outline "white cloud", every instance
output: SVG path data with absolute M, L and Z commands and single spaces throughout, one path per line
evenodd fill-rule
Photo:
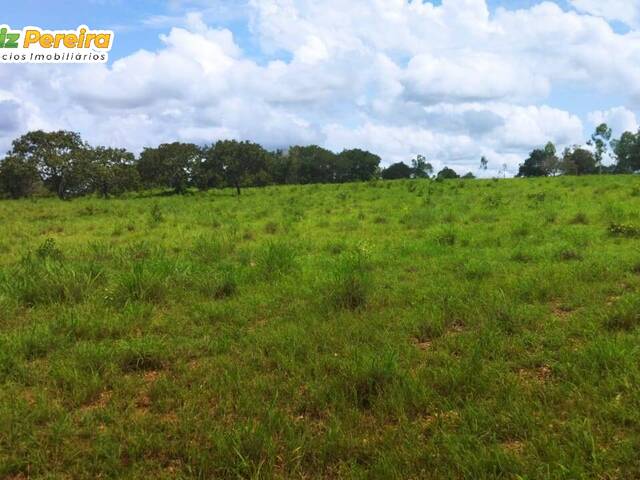
M 603 123 L 606 123 L 612 129 L 614 136 L 618 136 L 627 131 L 634 132 L 638 131 L 639 126 L 638 119 L 635 113 L 624 107 L 617 107 L 604 111 L 597 111 L 591 112 L 588 116 L 588 120 L 594 128 Z
M 230 30 L 209 25 L 210 16 L 181 10 L 211 5 L 204 0 L 175 0 L 170 16 L 148 20 L 158 26 L 178 23 L 161 36 L 162 47 L 155 51 L 140 51 L 107 65 L 30 66 L 0 65 L 0 98 L 0 111 L 18 111 L 18 127 L 0 134 L 0 147 L 7 147 L 11 136 L 30 128 L 62 128 L 78 130 L 91 142 L 126 146 L 136 151 L 145 146 L 173 140 L 209 143 L 220 138 L 252 139 L 273 148 L 298 143 L 318 143 L 337 150 L 348 147 L 366 147 L 380 154 L 387 163 L 411 158 L 416 153 L 425 153 L 434 164 L 474 170 L 482 154 L 495 165 L 506 163 L 513 172 L 529 150 L 551 139 L 562 146 L 584 141 L 582 120 L 569 112 L 547 105 L 555 88 L 581 87 L 601 96 L 626 94 L 627 108 L 591 113 L 588 123 L 601 117 L 622 128 L 637 124 L 632 108 L 640 106 L 640 33 L 618 34 L 602 17 L 611 18 L 576 2 L 587 14 L 564 10 L 549 1 L 527 9 L 489 11 L 484 0 L 443 0 L 441 6 L 419 1 L 385 0 L 250 0 L 245 7 L 252 44 L 261 47 L 262 57 L 246 50 Z M 19 76 L 23 81 L 12 84 L 6 80 Z
M 615 20 L 620 21 L 630 26 L 637 27 L 640 23 L 640 3 L 636 0 L 571 0 L 571 4 L 578 10 L 594 15 L 602 17 L 608 20 Z

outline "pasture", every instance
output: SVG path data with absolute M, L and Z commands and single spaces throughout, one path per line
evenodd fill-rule
M 110 199 L 0 201 L 0 478 L 443 478 L 580 478 L 629 479 L 640 475 L 640 176 L 592 176 L 538 179 L 369 182 L 337 185 L 281 186 L 245 190 L 239 198 L 229 189 L 170 196 L 139 194 Z

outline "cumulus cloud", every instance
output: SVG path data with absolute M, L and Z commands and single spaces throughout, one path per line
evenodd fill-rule
M 162 46 L 155 51 L 141 50 L 107 65 L 0 65 L 0 81 L 19 74 L 23 81 L 0 90 L 0 108 L 20 111 L 20 124 L 11 134 L 31 128 L 62 128 L 78 130 L 92 143 L 123 145 L 138 152 L 144 146 L 175 140 L 209 143 L 221 138 L 251 139 L 272 148 L 313 142 L 336 150 L 364 146 L 381 155 L 386 164 L 424 153 L 434 165 L 474 170 L 482 154 L 494 165 L 507 164 L 512 173 L 529 150 L 553 139 L 560 147 L 584 141 L 585 129 L 580 117 L 547 103 L 554 89 L 576 86 L 602 96 L 626 91 L 627 108 L 592 113 L 587 120 L 605 119 L 622 129 L 636 124 L 634 110 L 640 103 L 640 33 L 616 33 L 599 12 L 573 2 L 583 13 L 565 10 L 548 1 L 519 11 L 500 8 L 491 13 L 484 0 L 443 0 L 440 4 L 401 0 L 251 0 L 242 3 L 252 44 L 259 46 L 259 53 L 247 51 L 231 30 L 219 26 L 205 13 L 178 14 L 185 5 L 207 9 L 216 2 L 175 0 L 170 15 L 148 21 L 160 27 L 176 22 L 161 35 Z M 9 135 L 0 136 L 0 147 L 8 147 Z
M 639 127 L 638 119 L 635 113 L 624 107 L 617 107 L 604 111 L 597 111 L 591 112 L 588 116 L 589 121 L 594 128 L 603 123 L 607 123 L 611 128 L 615 136 L 618 136 L 626 131 L 634 132 L 638 131 Z
M 624 23 L 630 26 L 637 27 L 640 23 L 640 3 L 635 0 L 609 0 L 605 1 L 597 0 L 571 0 L 571 4 L 578 10 L 610 20 L 616 20 Z

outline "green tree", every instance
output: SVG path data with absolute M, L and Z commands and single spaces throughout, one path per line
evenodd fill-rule
M 376 177 L 379 169 L 380 157 L 370 152 L 359 149 L 343 150 L 337 157 L 337 180 L 341 182 L 367 181 Z
M 15 157 L 20 161 L 35 167 L 44 185 L 61 199 L 80 194 L 85 193 L 88 179 L 87 175 L 88 163 L 87 146 L 78 133 L 65 131 L 52 132 L 32 131 L 14 140 L 9 156 Z
M 557 171 L 559 160 L 556 153 L 556 147 L 552 142 L 548 142 L 544 148 L 545 149 L 534 149 L 524 163 L 520 165 L 517 177 L 536 177 L 552 175 Z
M 269 153 L 261 146 L 255 143 L 246 141 L 240 142 L 233 140 L 225 140 L 216 143 L 211 154 L 212 162 L 218 162 L 217 164 L 221 166 L 226 185 L 236 188 L 237 195 L 241 195 L 241 187 L 268 185 L 271 181 L 271 177 L 268 170 L 269 164 Z
M 34 191 L 37 185 L 40 181 L 37 168 L 33 163 L 16 156 L 9 156 L 0 163 L 0 195 L 6 195 L 15 199 L 30 196 Z
M 613 130 L 605 123 L 601 123 L 596 129 L 588 143 L 588 145 L 595 147 L 595 154 L 596 166 L 599 172 L 602 172 L 603 163 L 602 163 L 605 157 L 608 153 Z
M 172 188 L 175 193 L 184 193 L 192 183 L 195 170 L 202 160 L 203 154 L 201 148 L 195 144 L 175 142 L 170 144 L 163 144 L 156 148 L 145 148 L 137 164 L 138 171 L 143 184 L 148 187 L 165 187 Z
M 417 155 L 417 157 L 412 160 L 412 166 L 413 176 L 416 178 L 429 178 L 433 173 L 433 166 L 427 162 L 425 157 L 422 155 Z
M 219 188 L 224 186 L 225 179 L 224 174 L 224 167 L 220 158 L 216 155 L 215 144 L 202 149 L 202 161 L 196 164 L 194 168 L 193 179 L 195 185 L 201 190 L 206 190 L 210 188 Z
M 616 158 L 616 170 L 621 173 L 628 173 L 640 171 L 640 129 L 637 133 L 625 132 L 621 135 L 621 138 L 613 141 L 612 145 Z
M 277 150 L 270 155 L 270 165 L 269 169 L 271 173 L 273 181 L 277 184 L 294 184 L 299 183 L 299 164 L 296 159 L 289 154 L 289 150 Z
M 577 175 L 592 174 L 597 172 L 597 162 L 594 153 L 583 148 L 577 147 L 565 149 L 561 163 L 561 169 L 565 174 L 572 175 Z
M 382 171 L 381 175 L 383 179 L 388 180 L 400 179 L 409 178 L 413 175 L 413 169 L 409 166 L 402 162 L 398 162 L 391 165 Z
M 309 146 L 294 146 L 289 149 L 289 154 L 291 163 L 299 183 L 305 184 L 318 183 L 334 183 L 338 181 L 337 156 L 331 151 L 315 145 Z
M 93 190 L 97 192 L 101 196 L 105 198 L 113 194 L 120 194 L 138 188 L 140 181 L 140 177 L 135 162 L 135 156 L 130 152 L 124 149 L 114 148 L 97 147 L 91 151 L 91 167 L 90 167 Z
M 438 180 L 455 179 L 460 178 L 460 177 L 455 170 L 445 166 L 442 170 L 438 172 L 437 177 Z

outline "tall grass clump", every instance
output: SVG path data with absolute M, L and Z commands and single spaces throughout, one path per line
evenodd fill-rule
M 608 230 L 610 235 L 614 236 L 632 238 L 640 238 L 640 227 L 634 225 L 618 223 L 610 223 Z
M 259 249 L 256 255 L 255 262 L 256 267 L 260 275 L 264 279 L 273 280 L 281 277 L 294 270 L 297 266 L 297 250 L 290 242 L 280 241 L 269 241 L 263 247 Z
M 56 246 L 54 241 L 49 239 L 39 246 L 34 253 L 30 252 L 15 266 L 0 276 L 0 290 L 7 296 L 28 307 L 51 304 L 76 303 L 80 302 L 93 293 L 101 283 L 103 276 L 102 270 L 96 263 L 80 264 L 75 264 L 65 259 L 62 253 Z
M 611 312 L 608 315 L 605 322 L 605 326 L 610 330 L 615 330 L 630 331 L 640 326 L 640 294 L 634 294 L 632 295 L 626 295 L 619 299 L 613 307 Z
M 359 246 L 358 248 L 350 250 L 342 254 L 334 265 L 331 274 L 329 284 L 329 294 L 330 302 L 334 307 L 351 310 L 356 310 L 365 307 L 370 297 L 373 288 L 373 284 L 371 276 L 371 262 L 369 257 L 369 253 L 366 246 Z
M 129 269 L 116 277 L 116 282 L 114 286 L 107 297 L 111 302 L 118 306 L 123 306 L 131 302 L 161 303 L 166 297 L 170 287 L 170 278 L 172 271 L 171 265 L 167 262 L 162 260 L 140 260 L 133 263 Z
M 371 409 L 379 398 L 401 377 L 398 362 L 397 355 L 387 351 L 380 354 L 369 354 L 361 355 L 344 363 L 340 376 L 342 380 L 343 386 L 347 393 L 347 397 L 358 409 L 367 410 Z
M 236 244 L 233 237 L 229 235 L 221 235 L 215 236 L 207 235 L 203 235 L 198 237 L 194 243 L 192 250 L 194 255 L 200 260 L 206 263 L 210 263 L 217 262 L 224 259 L 233 253 Z
M 212 272 L 209 270 L 203 271 L 201 275 L 194 277 L 194 287 L 207 297 L 219 300 L 233 296 L 237 292 L 240 281 L 240 275 L 238 267 L 230 263 L 222 263 Z
M 165 218 L 162 210 L 160 206 L 156 203 L 150 208 L 149 213 L 148 222 L 150 226 L 155 226 L 160 224 L 164 222 Z

